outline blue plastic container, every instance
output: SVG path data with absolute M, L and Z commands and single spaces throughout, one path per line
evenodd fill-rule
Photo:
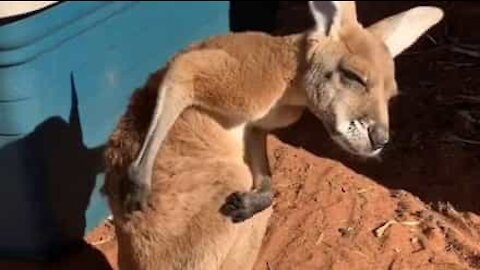
M 163 1 L 153 2 L 131 1 L 99 1 L 71 2 L 67 1 L 16 21 L 0 25 L 0 251 L 0 257 L 47 258 L 77 240 L 106 217 L 108 213 L 106 203 L 99 193 L 102 182 L 102 147 L 125 109 L 132 92 L 143 84 L 151 73 L 162 66 L 175 52 L 192 42 L 216 34 L 228 31 L 228 1 Z

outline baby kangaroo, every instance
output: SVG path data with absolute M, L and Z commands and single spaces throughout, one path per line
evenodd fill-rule
M 347 151 L 359 156 L 370 157 L 377 155 L 389 140 L 388 102 L 397 92 L 393 59 L 412 44 L 431 27 L 441 20 L 444 12 L 434 7 L 417 7 L 385 19 L 368 27 L 363 27 L 357 20 L 355 2 L 341 1 L 309 1 L 309 7 L 317 26 L 312 30 L 293 35 L 276 37 L 261 33 L 234 33 L 216 37 L 193 45 L 177 55 L 169 62 L 165 76 L 159 86 L 154 113 L 145 139 L 137 158 L 130 166 L 123 194 L 126 210 L 131 211 L 144 208 L 150 191 L 152 172 L 156 156 L 168 132 L 180 114 L 187 108 L 193 106 L 224 119 L 231 127 L 245 126 L 245 157 L 254 179 L 252 190 L 245 192 L 237 192 L 228 197 L 224 212 L 235 222 L 243 221 L 269 206 L 272 201 L 270 173 L 266 152 L 266 134 L 273 129 L 285 127 L 297 121 L 306 107 L 320 119 L 334 141 Z

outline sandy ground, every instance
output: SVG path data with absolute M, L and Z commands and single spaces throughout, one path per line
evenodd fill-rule
M 353 159 L 335 146 L 326 135 L 320 123 L 307 113 L 298 124 L 286 130 L 280 131 L 269 138 L 269 152 L 276 192 L 274 212 L 255 270 L 322 269 L 403 269 L 480 269 L 480 195 L 480 146 L 451 139 L 458 135 L 470 141 L 480 137 L 479 123 L 468 121 L 467 112 L 480 115 L 480 47 L 473 48 L 476 53 L 469 53 L 473 47 L 460 44 L 456 47 L 448 46 L 438 40 L 424 42 L 398 59 L 398 79 L 402 94 L 392 104 L 392 142 L 380 160 L 362 161 Z M 93 245 L 84 252 L 66 259 L 62 266 L 51 265 L 33 269 L 115 269 L 116 245 L 111 225 L 107 223 L 88 236 L 86 241 Z M 280 21 L 295 18 L 307 18 L 304 7 L 291 3 L 282 7 Z M 287 30 L 304 27 L 309 19 L 304 19 Z M 19 265 L 0 265 L 0 269 L 20 269 Z M 461 97 L 477 94 L 477 101 Z M 464 10 L 471 12 L 473 8 L 480 10 L 476 4 Z M 388 12 L 388 8 L 379 8 L 380 12 Z M 462 28 L 463 33 L 472 33 Z

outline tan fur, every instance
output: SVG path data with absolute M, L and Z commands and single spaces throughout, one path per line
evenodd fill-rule
M 332 138 L 346 150 L 361 156 L 376 156 L 388 141 L 388 101 L 397 93 L 394 71 L 393 57 L 408 47 L 429 28 L 440 20 L 443 15 L 441 10 L 434 8 L 415 8 L 380 22 L 368 29 L 359 24 L 357 20 L 355 2 L 349 1 L 310 1 L 309 5 L 317 23 L 315 31 L 284 37 L 276 37 L 259 33 L 237 33 L 215 37 L 194 45 L 177 55 L 169 64 L 165 78 L 159 88 L 160 93 L 148 133 L 136 160 L 130 165 L 129 178 L 133 185 L 132 190 L 126 192 L 126 207 L 133 210 L 138 203 L 141 208 L 149 192 L 152 167 L 157 153 L 168 131 L 182 111 L 191 106 L 197 106 L 226 120 L 228 125 L 247 125 L 246 138 L 252 146 L 264 145 L 266 131 L 273 129 L 287 126 L 297 119 L 285 119 L 276 116 L 285 115 L 300 117 L 299 108 L 308 108 L 323 121 Z M 265 149 L 254 150 L 248 144 L 245 154 L 254 178 L 253 189 L 257 191 L 262 182 L 269 178 Z M 257 128 L 265 131 L 258 133 Z
M 149 87 L 136 93 L 129 108 L 111 139 L 106 153 L 108 170 L 105 186 L 114 218 L 119 245 L 119 269 L 139 270 L 158 269 L 203 269 L 207 270 L 222 269 L 248 269 L 252 267 L 262 240 L 271 210 L 265 211 L 244 223 L 233 224 L 218 212 L 225 200 L 226 196 L 236 190 L 248 190 L 252 181 L 250 173 L 243 160 L 243 137 L 238 134 L 242 129 L 238 130 L 225 128 L 205 113 L 192 108 L 185 111 L 173 127 L 163 146 L 155 165 L 151 196 L 149 202 L 152 206 L 148 211 L 136 213 L 126 218 L 119 195 L 121 184 L 119 176 L 125 174 L 129 163 L 133 160 L 140 147 L 141 139 L 146 131 L 153 106 L 156 88 Z M 162 76 L 160 72 L 151 80 L 156 81 Z
M 440 20 L 442 13 L 438 9 L 424 8 L 414 9 L 375 24 L 372 28 L 365 28 L 356 21 L 355 3 L 316 1 L 309 4 L 317 21 L 316 30 L 284 37 L 275 37 L 260 33 L 237 33 L 215 37 L 193 45 L 177 55 L 147 88 L 134 96 L 128 111 L 111 138 L 107 154 L 107 179 L 105 188 L 115 217 L 120 247 L 119 260 L 123 269 L 153 269 L 160 265 L 166 269 L 238 269 L 229 263 L 237 262 L 240 269 L 246 269 L 252 264 L 260 243 L 270 211 L 271 191 L 267 182 L 270 173 L 267 163 L 265 137 L 269 130 L 287 126 L 298 120 L 305 108 L 314 113 L 324 124 L 333 139 L 346 150 L 361 156 L 374 156 L 388 139 L 388 101 L 397 94 L 393 57 L 411 44 L 430 27 Z M 243 223 L 234 225 L 217 211 L 228 195 L 241 190 L 252 205 L 244 202 L 241 215 L 231 214 L 232 220 L 250 219 Z M 142 211 L 132 212 L 123 207 L 125 194 L 127 203 L 149 203 Z M 127 181 L 126 174 L 136 186 L 131 190 L 121 190 Z M 337 12 L 326 12 L 333 7 Z

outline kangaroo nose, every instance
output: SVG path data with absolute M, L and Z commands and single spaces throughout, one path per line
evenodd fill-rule
M 371 144 L 373 150 L 377 150 L 383 148 L 389 141 L 388 130 L 385 126 L 376 124 L 372 126 L 370 126 L 368 131 L 369 133 L 369 137 Z

